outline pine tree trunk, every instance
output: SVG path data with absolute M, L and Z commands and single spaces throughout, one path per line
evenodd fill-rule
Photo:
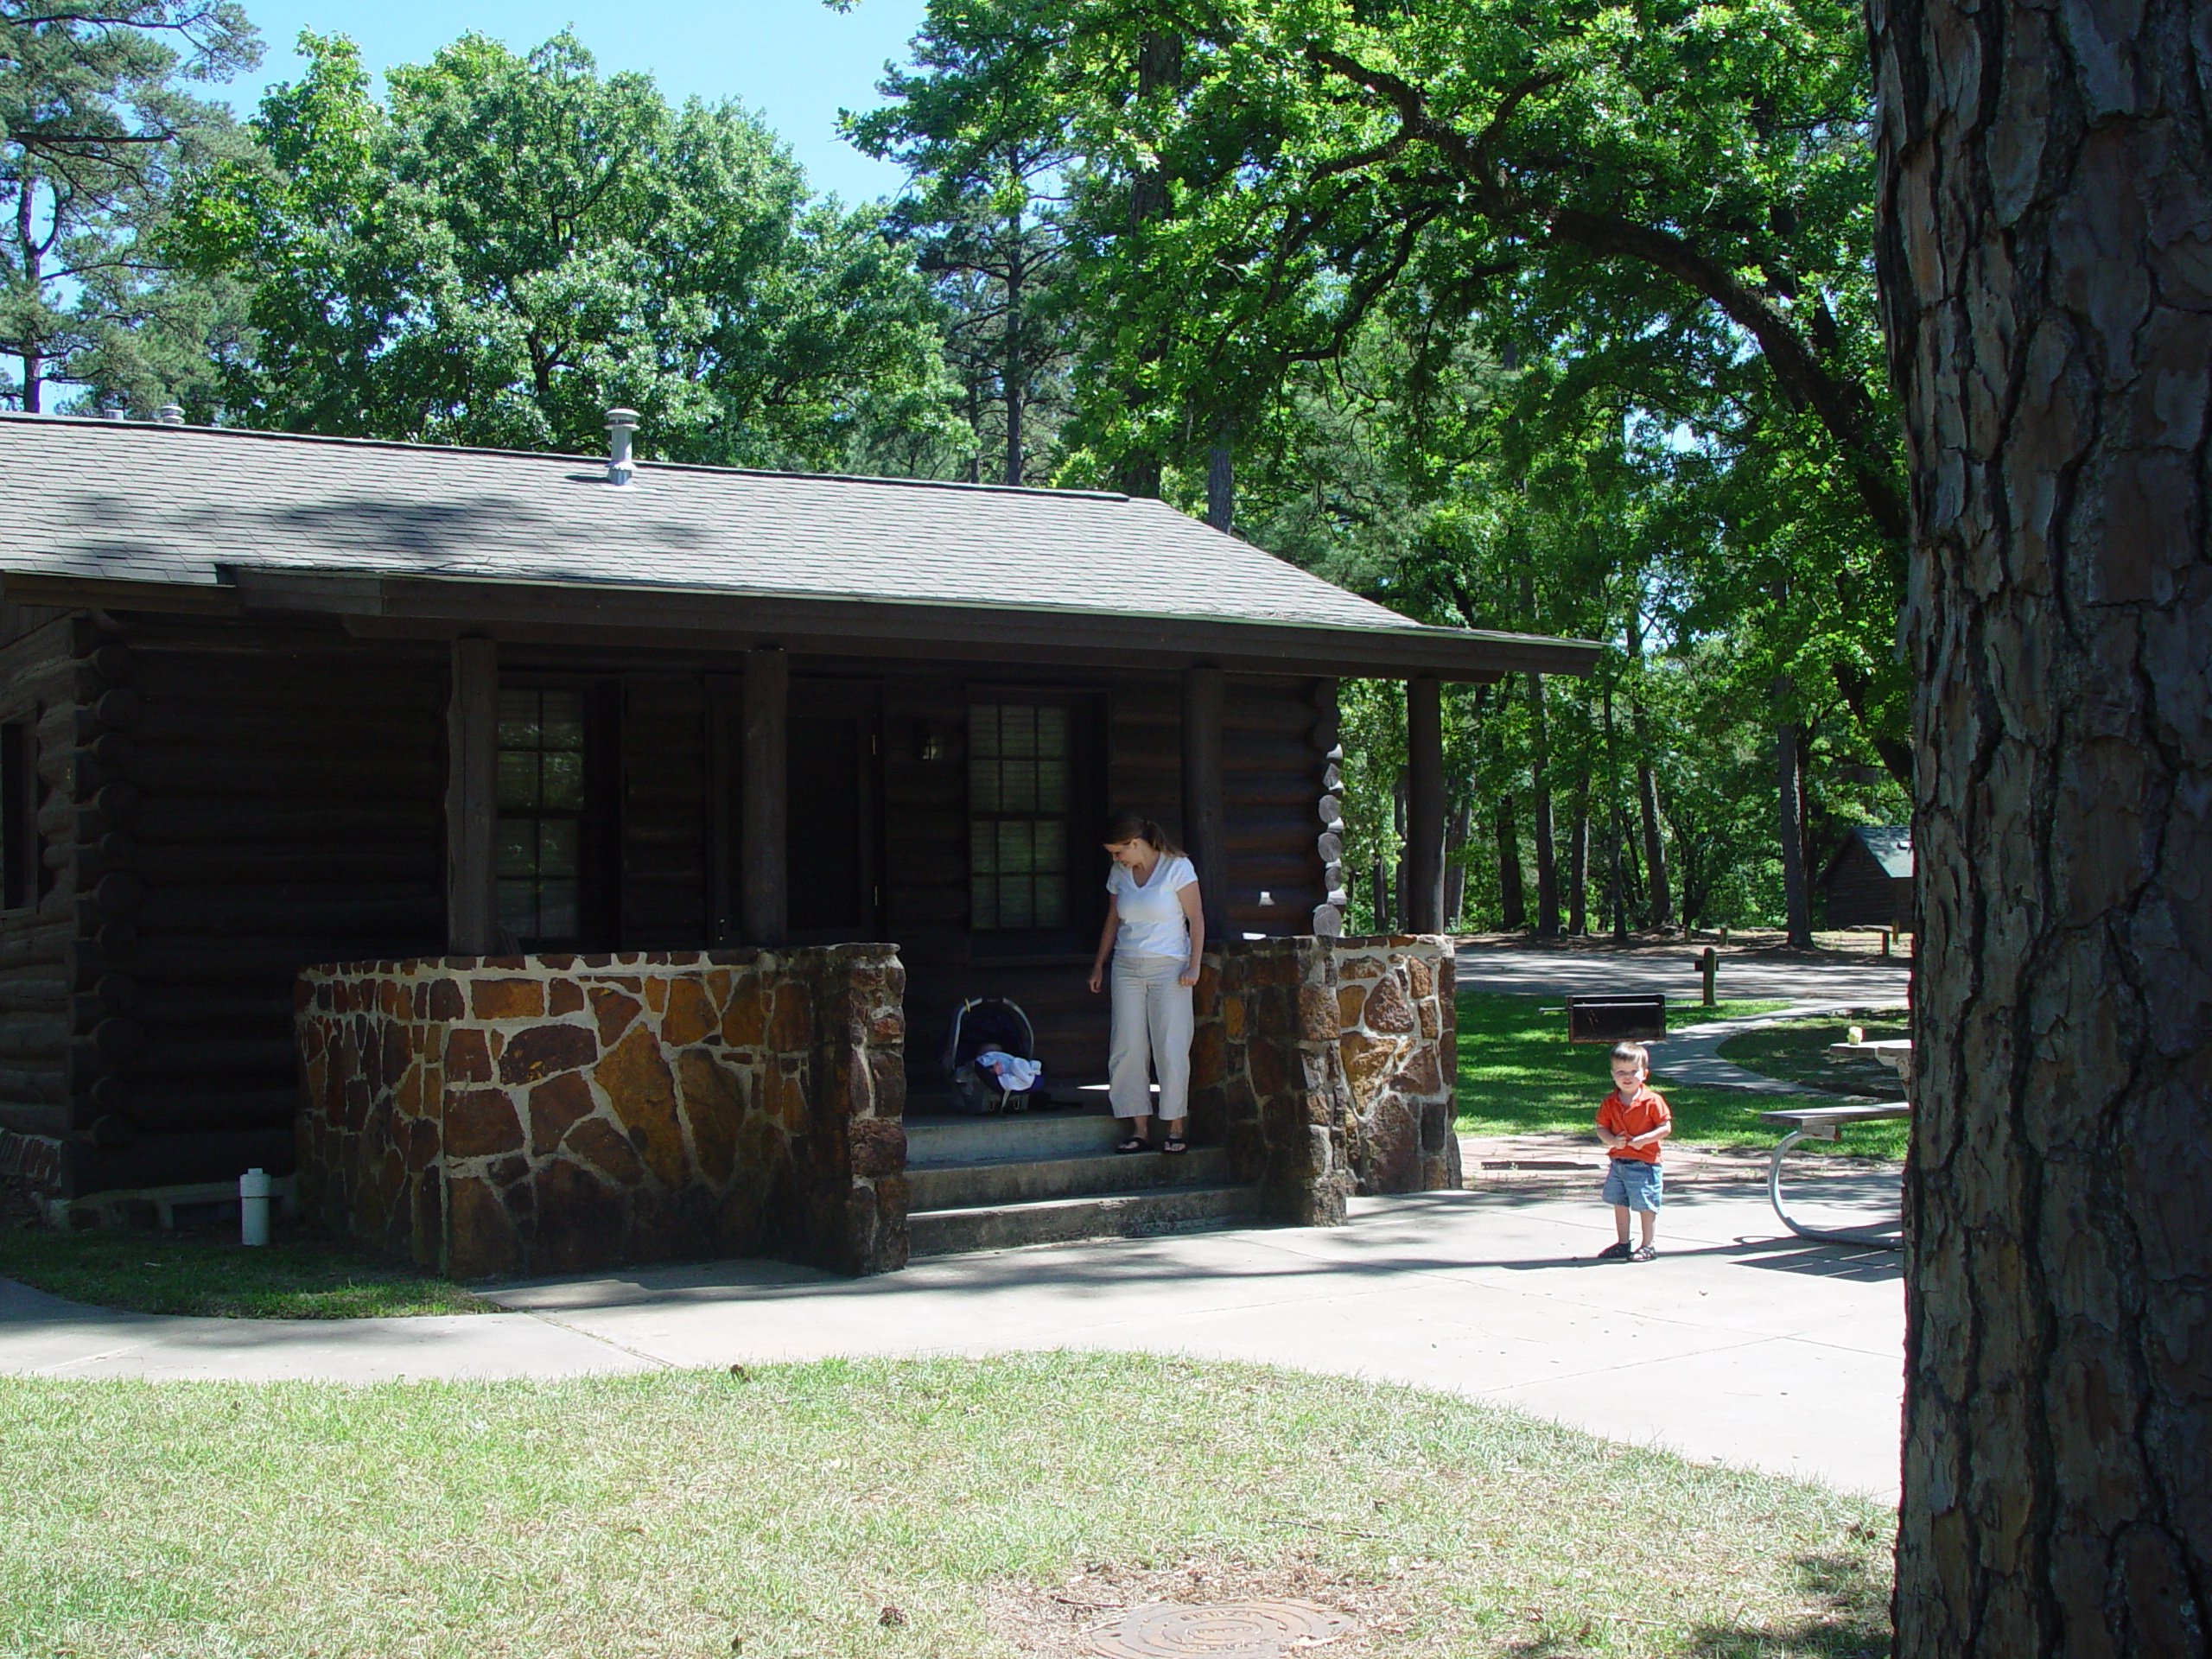
M 1467 871 L 1465 855 L 1470 838 L 1472 815 L 1471 804 L 1464 800 L 1453 810 L 1446 824 L 1445 858 L 1444 924 L 1448 930 L 1455 930 L 1464 925 L 1463 912 Z
M 1786 723 L 1777 726 L 1776 743 L 1777 800 L 1777 835 L 1783 875 L 1788 943 L 1794 947 L 1808 948 L 1812 945 L 1809 899 L 1802 834 L 1802 801 L 1800 773 L 1801 741 L 1797 727 Z M 1777 702 L 1781 701 L 1787 687 L 1777 682 Z
M 1648 764 L 1638 763 L 1638 787 L 1643 846 L 1649 884 L 1646 925 L 1654 929 L 1669 928 L 1674 923 L 1674 906 L 1662 830 L 1655 773 Z
M 1548 739 L 1543 676 L 1533 672 L 1527 676 L 1533 727 L 1532 798 L 1537 887 L 1536 938 L 1555 938 L 1560 933 L 1560 910 L 1552 798 L 1548 782 Z
M 2008 0 L 1871 0 L 1882 210 L 1877 245 L 1894 379 L 1904 399 L 1914 517 L 1909 641 L 1916 673 L 1917 936 L 1915 1111 L 1906 1200 L 1906 1402 L 1896 1612 L 1900 1659 L 2205 1655 L 2212 1626 L 2212 1228 L 2206 1225 L 2212 1092 L 2212 497 L 2204 451 L 2212 399 L 2212 16 L 2201 0 L 2082 0 L 2052 10 Z
M 1510 794 L 1500 794 L 1495 806 L 1494 830 L 1498 863 L 1502 928 L 1510 931 L 1523 928 L 1527 922 L 1519 827 L 1515 798 Z
M 1580 937 L 1589 932 L 1587 902 L 1589 853 L 1591 831 L 1586 791 L 1578 790 L 1574 797 L 1569 835 L 1568 882 L 1568 934 Z

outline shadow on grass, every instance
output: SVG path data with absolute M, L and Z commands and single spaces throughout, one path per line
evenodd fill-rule
M 1788 1620 L 1694 1624 L 1680 1644 L 1656 1649 L 1686 1659 L 1883 1659 L 1892 1653 L 1886 1581 L 1870 1570 L 1867 1560 L 1847 1556 L 1804 1556 L 1794 1563 L 1806 1605 Z M 1547 1623 L 1540 1630 L 1503 1649 L 1516 1659 L 1586 1659 L 1596 1651 L 1604 1618 L 1579 1621 L 1571 1617 Z

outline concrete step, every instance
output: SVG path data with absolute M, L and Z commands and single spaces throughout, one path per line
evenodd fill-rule
M 1119 1121 L 1108 1115 L 1062 1109 L 978 1117 L 909 1118 L 906 1121 L 908 1168 L 937 1165 L 994 1163 L 1075 1157 L 1109 1151 L 1124 1135 Z
M 911 1254 L 915 1257 L 1111 1237 L 1141 1237 L 1244 1224 L 1258 1219 L 1258 1194 L 1252 1187 L 1211 1186 L 1097 1195 L 1001 1205 L 934 1211 L 909 1214 Z
M 1171 1157 L 1159 1153 L 1128 1154 L 1092 1152 L 1072 1157 L 1020 1159 L 985 1162 L 908 1164 L 909 1212 L 995 1206 L 1039 1200 L 1184 1186 L 1216 1186 L 1227 1184 L 1229 1155 L 1224 1147 L 1193 1147 L 1189 1153 Z

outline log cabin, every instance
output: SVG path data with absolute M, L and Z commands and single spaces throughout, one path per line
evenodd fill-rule
M 50 416 L 0 416 L 16 521 L 0 559 L 0 1163 L 43 1201 L 233 1179 L 250 1166 L 289 1172 L 296 1154 L 296 980 L 314 964 L 895 943 L 905 976 L 906 1064 L 919 1097 L 950 1015 L 971 995 L 1014 995 L 1058 1077 L 1103 1076 L 1105 1018 L 1083 987 L 1104 906 L 1096 827 L 1110 810 L 1156 817 L 1192 851 L 1216 938 L 1328 937 L 1342 931 L 1337 682 L 1357 675 L 1409 683 L 1408 895 L 1416 931 L 1440 927 L 1445 799 L 1439 686 L 1522 671 L 1586 673 L 1596 649 L 1582 642 L 1420 625 L 1153 500 L 1090 493 L 632 463 L 629 414 L 612 411 L 613 453 L 584 458 Z
M 1826 925 L 1834 928 L 1869 926 L 1890 929 L 1900 933 L 1913 932 L 1913 855 L 1910 826 L 1858 825 L 1850 828 L 1824 868 L 1820 880 Z

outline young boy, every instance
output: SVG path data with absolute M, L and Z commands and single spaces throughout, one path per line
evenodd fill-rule
M 1613 1206 L 1618 1242 L 1599 1253 L 1599 1259 L 1647 1262 L 1656 1258 L 1655 1233 L 1662 1187 L 1660 1143 L 1671 1134 L 1671 1115 L 1664 1098 L 1644 1085 L 1649 1071 L 1648 1050 L 1639 1043 L 1622 1042 L 1611 1050 L 1611 1068 L 1615 1087 L 1601 1103 L 1595 1122 L 1599 1137 L 1609 1150 L 1609 1166 L 1603 1196 Z M 1631 1249 L 1630 1219 L 1631 1210 L 1640 1215 L 1641 1243 Z

